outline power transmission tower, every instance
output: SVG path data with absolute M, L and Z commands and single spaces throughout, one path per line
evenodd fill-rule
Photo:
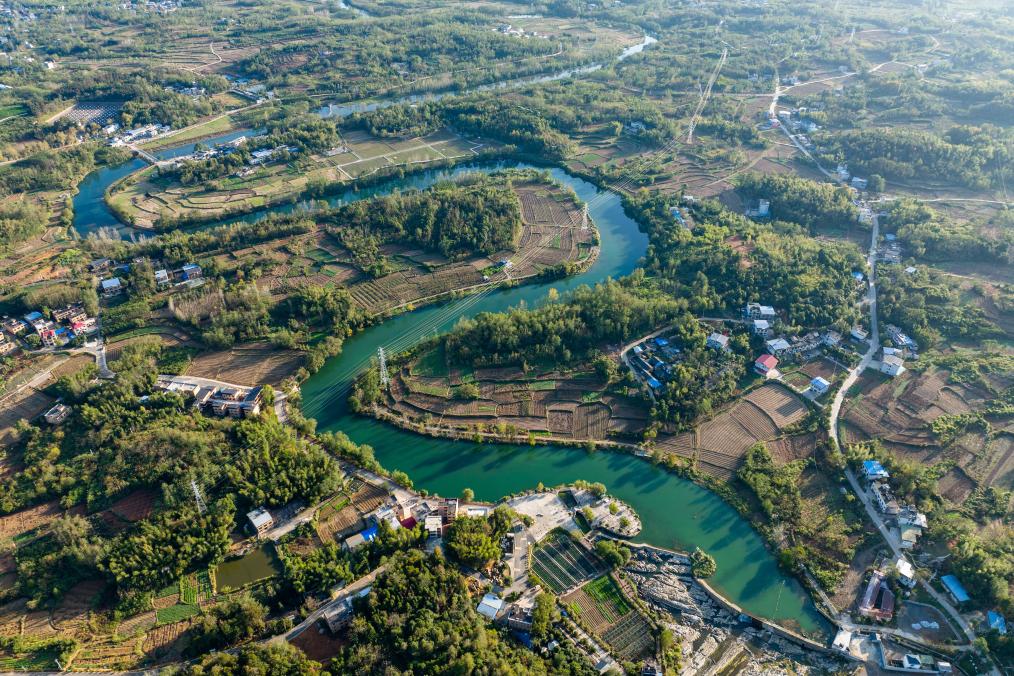
M 385 351 L 384 351 L 383 347 L 378 347 L 378 355 L 380 376 L 380 380 L 383 387 L 387 387 L 389 383 L 389 376 L 387 368 Z
M 203 515 L 207 510 L 206 506 L 198 485 L 197 484 L 196 479 L 192 478 L 190 483 L 193 491 L 197 507 L 199 514 Z

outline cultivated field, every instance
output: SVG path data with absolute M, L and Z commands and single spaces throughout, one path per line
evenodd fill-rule
M 583 625 L 608 644 L 614 653 L 624 660 L 641 660 L 655 652 L 655 640 L 653 626 L 637 609 L 628 603 L 614 581 L 606 574 L 585 584 L 561 599 L 569 607 L 575 607 Z
M 696 460 L 703 471 L 724 480 L 730 480 L 739 468 L 748 449 L 759 441 L 771 441 L 780 437 L 785 429 L 803 419 L 808 411 L 800 399 L 786 388 L 775 384 L 765 384 L 739 400 L 710 420 L 702 424 L 693 432 L 687 432 L 676 435 L 660 435 L 656 442 L 656 447 L 664 452 Z M 800 442 L 798 448 L 805 449 L 808 442 Z M 792 442 L 784 441 L 785 445 L 792 449 Z
M 388 410 L 410 422 L 425 422 L 464 434 L 477 425 L 493 425 L 522 436 L 530 433 L 577 440 L 600 439 L 618 435 L 634 435 L 640 433 L 647 423 L 648 413 L 641 401 L 615 392 L 591 371 L 528 373 L 513 368 L 480 369 L 467 373 L 450 370 L 442 350 L 438 347 L 399 370 L 393 379 L 387 403 Z M 464 382 L 475 383 L 480 393 L 478 400 L 455 399 L 456 389 Z
M 296 371 L 303 361 L 303 355 L 300 351 L 279 349 L 266 344 L 251 343 L 235 347 L 227 351 L 209 352 L 195 356 L 186 372 L 186 375 L 213 379 L 236 384 L 251 386 L 266 383 L 276 385 Z
M 1014 444 L 1009 432 L 1001 431 L 988 436 L 978 429 L 969 429 L 950 440 L 941 440 L 930 428 L 931 423 L 942 416 L 952 416 L 981 410 L 995 395 L 980 384 L 956 382 L 948 371 L 931 368 L 922 373 L 906 372 L 894 380 L 869 372 L 857 385 L 859 395 L 848 400 L 843 412 L 847 442 L 880 439 L 886 449 L 900 457 L 928 464 L 953 461 L 956 465 L 940 479 L 939 488 L 942 494 L 955 503 L 961 503 L 977 485 L 994 485 L 1009 489 L 1014 483 Z M 1010 384 L 1005 376 L 994 374 L 987 381 L 994 391 L 1002 391 Z
M 559 595 L 573 589 L 585 581 L 595 577 L 603 572 L 604 566 L 595 554 L 565 532 L 555 530 L 535 547 L 532 557 L 532 570 L 552 592 Z
M 112 191 L 108 197 L 110 203 L 129 215 L 138 228 L 152 227 L 161 218 L 210 218 L 223 216 L 230 212 L 247 211 L 285 202 L 304 192 L 309 183 L 324 181 L 331 183 L 350 183 L 359 178 L 397 167 L 415 167 L 439 161 L 466 159 L 495 148 L 497 144 L 486 139 L 465 138 L 446 130 L 440 130 L 424 136 L 405 140 L 376 139 L 363 132 L 351 132 L 345 136 L 347 151 L 329 157 L 325 155 L 313 156 L 313 167 L 307 171 L 298 169 L 293 164 L 273 164 L 260 167 L 248 175 L 235 175 L 216 180 L 213 185 L 184 186 L 155 178 L 153 168 L 145 169 L 135 175 L 137 183 L 129 181 Z
M 345 537 L 365 527 L 364 515 L 376 510 L 388 497 L 388 492 L 381 487 L 355 480 L 350 482 L 346 490 L 321 507 L 316 516 L 316 531 L 322 542 L 339 542 Z

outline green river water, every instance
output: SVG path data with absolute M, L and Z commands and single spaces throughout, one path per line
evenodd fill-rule
M 422 339 L 450 329 L 460 318 L 544 301 L 551 287 L 563 292 L 581 284 L 590 284 L 631 273 L 646 250 L 647 238 L 624 212 L 619 197 L 555 168 L 552 177 L 572 188 L 585 202 L 601 236 L 601 255 L 588 270 L 572 278 L 546 283 L 536 283 L 426 307 L 394 317 L 345 341 L 344 350 L 302 386 L 305 414 L 316 419 L 320 431 L 343 431 L 356 442 L 371 445 L 384 468 L 405 470 L 417 487 L 446 496 L 458 495 L 465 487 L 473 489 L 478 499 L 493 501 L 539 484 L 556 485 L 580 479 L 604 483 L 612 494 L 634 506 L 645 527 L 636 540 L 669 549 L 691 550 L 697 545 L 714 556 L 719 570 L 710 583 L 723 595 L 752 614 L 810 634 L 826 635 L 829 626 L 799 583 L 783 574 L 757 532 L 731 507 L 711 491 L 661 470 L 645 459 L 604 450 L 593 454 L 567 447 L 491 445 L 426 438 L 350 413 L 345 402 L 351 382 L 381 346 L 391 352 L 401 351 Z M 93 172 L 75 199 L 76 227 L 83 234 L 116 221 L 102 201 L 102 190 L 128 170 L 125 166 Z M 469 171 L 489 171 L 517 163 L 488 163 L 445 170 L 425 171 L 358 191 L 349 191 L 332 198 L 332 203 L 431 185 L 438 180 Z

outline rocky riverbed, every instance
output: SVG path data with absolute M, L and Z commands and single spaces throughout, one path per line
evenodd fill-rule
M 717 603 L 692 576 L 688 556 L 645 547 L 636 548 L 624 572 L 637 589 L 639 594 L 663 619 L 683 646 L 683 662 L 680 674 L 821 674 L 847 669 L 849 665 L 822 653 L 806 649 L 762 627 L 757 628 L 747 618 L 741 619 Z

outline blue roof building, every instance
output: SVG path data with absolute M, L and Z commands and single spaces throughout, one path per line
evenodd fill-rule
M 864 474 L 868 480 L 883 479 L 889 478 L 889 474 L 879 461 L 873 460 L 867 460 L 863 462 L 863 470 Z
M 651 389 L 656 390 L 662 388 L 662 383 L 656 379 L 652 377 L 647 379 L 647 383 Z
M 670 342 L 666 339 L 662 338 L 655 338 L 654 340 L 655 344 L 659 347 L 663 347 L 667 346 Z
M 940 578 L 941 582 L 957 603 L 963 603 L 970 600 L 970 596 L 957 578 L 953 574 L 945 575 Z
M 989 628 L 997 631 L 1002 635 L 1006 635 L 1007 631 L 1006 622 L 1004 616 L 993 610 L 987 612 L 987 620 Z
M 378 531 L 378 527 L 374 525 L 364 530 L 360 533 L 364 541 L 369 542 L 373 540 L 377 537 Z
M 37 321 L 44 316 L 38 311 L 34 311 L 24 316 L 26 321 L 31 322 Z

